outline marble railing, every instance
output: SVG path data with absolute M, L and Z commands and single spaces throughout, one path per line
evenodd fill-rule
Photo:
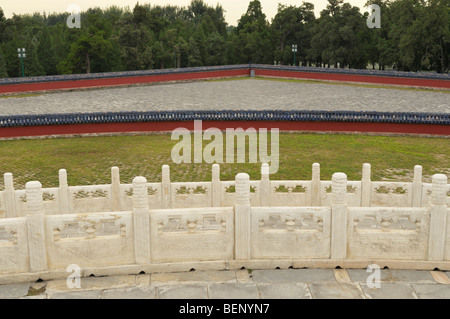
M 421 205 L 414 198 L 404 206 L 351 206 L 351 202 L 359 202 L 347 193 L 350 188 L 358 188 L 356 182 L 348 182 L 345 173 L 333 173 L 330 192 L 322 203 L 322 198 L 303 199 L 308 206 L 294 206 L 290 199 L 280 207 L 281 199 L 273 205 L 256 206 L 253 202 L 262 203 L 252 192 L 253 187 L 262 189 L 270 183 L 266 175 L 261 181 L 251 182 L 248 174 L 239 173 L 232 185 L 230 181 L 221 186 L 179 183 L 164 183 L 154 188 L 161 193 L 187 187 L 191 190 L 186 196 L 193 196 L 198 186 L 213 192 L 224 187 L 234 186 L 234 201 L 220 207 L 216 201 L 204 208 L 199 204 L 206 199 L 189 200 L 189 204 L 197 203 L 199 207 L 186 207 L 186 201 L 162 201 L 162 206 L 168 205 L 173 207 L 154 208 L 149 200 L 150 190 L 154 185 L 142 177 L 136 177 L 128 187 L 118 184 L 109 187 L 131 191 L 129 206 L 125 211 L 90 212 L 82 211 L 63 214 L 46 214 L 42 185 L 38 181 L 27 182 L 24 194 L 27 208 L 25 216 L 0 219 L 0 282 L 18 281 L 33 278 L 56 278 L 64 275 L 66 267 L 76 265 L 83 271 L 83 275 L 98 274 L 134 273 L 199 268 L 211 269 L 280 267 L 362 267 L 374 263 L 395 268 L 450 269 L 450 230 L 447 175 L 433 174 L 429 200 Z M 295 196 L 294 190 L 313 188 L 317 182 L 318 164 L 313 169 L 315 179 L 298 184 L 294 182 L 277 182 L 277 188 L 282 185 L 288 189 L 287 196 Z M 363 194 L 369 166 L 365 165 L 361 194 Z M 417 185 L 401 184 L 412 193 Z M 113 167 L 113 181 L 118 181 L 118 169 Z M 97 190 L 93 188 L 83 192 L 91 194 Z M 95 203 L 95 209 L 108 207 Z M 121 201 L 112 201 L 117 209 Z M 402 200 L 394 200 L 393 204 L 401 204 Z M 74 188 L 72 194 L 82 191 Z M 168 173 L 168 166 L 162 171 Z M 213 176 L 217 179 L 217 169 Z M 376 183 L 373 189 L 381 186 Z M 406 196 L 402 194 L 384 194 Z
M 121 184 L 119 167 L 111 167 L 111 183 L 103 185 L 75 186 L 68 186 L 66 169 L 59 170 L 59 187 L 42 188 L 43 210 L 45 215 L 71 214 L 98 212 L 127 211 L 132 209 L 133 184 Z M 212 180 L 207 182 L 171 182 L 170 177 L 170 168 L 166 164 L 162 168 L 162 175 L 161 182 L 147 183 L 148 194 L 147 198 L 149 207 L 157 209 L 179 208 L 214 207 L 228 207 L 234 205 L 236 196 L 235 187 L 235 181 L 220 181 L 220 167 L 217 163 L 212 168 Z M 358 181 L 348 181 L 346 192 L 346 203 L 352 207 L 429 207 L 431 198 L 431 183 L 422 183 L 422 167 L 418 164 L 414 169 L 414 176 L 412 182 L 384 182 L 371 180 L 371 165 L 366 163 L 362 169 L 362 179 Z M 320 166 L 317 162 L 312 167 L 312 180 L 305 180 L 271 181 L 262 164 L 261 173 L 261 180 L 250 180 L 251 190 L 250 196 L 252 206 L 329 206 L 332 192 L 332 182 L 320 180 Z M 14 190 L 13 174 L 7 172 L 4 176 L 4 190 L 0 192 L 0 218 L 25 217 L 28 212 L 27 198 L 25 190 Z M 446 202 L 450 207 L 450 185 L 447 185 L 448 196 Z

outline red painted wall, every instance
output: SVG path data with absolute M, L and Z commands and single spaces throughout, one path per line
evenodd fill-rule
M 4 85 L 0 85 L 0 94 L 4 93 L 27 92 L 36 92 L 50 90 L 57 90 L 83 88 L 96 87 L 117 86 L 134 84 L 158 82 L 175 81 L 198 79 L 229 77 L 249 75 L 249 69 L 238 69 L 234 70 L 210 71 L 206 72 L 184 73 L 166 74 L 131 77 L 124 77 L 100 79 L 79 80 L 69 81 L 42 82 L 18 84 Z
M 252 127 L 257 128 L 278 128 L 282 131 L 314 131 L 337 132 L 367 132 L 390 133 L 421 134 L 444 135 L 450 136 L 450 125 L 442 125 L 408 124 L 384 123 L 346 122 L 309 122 L 239 121 L 202 121 L 203 128 L 214 127 L 221 129 L 241 127 L 246 128 Z M 213 78 L 241 76 L 248 76 L 251 72 L 246 67 L 242 69 L 185 73 L 165 74 L 145 76 L 99 79 L 20 84 L 4 85 L 0 86 L 0 93 L 27 92 L 36 92 L 50 90 L 129 85 L 131 84 Z M 98 133 L 139 132 L 164 131 L 171 131 L 178 127 L 185 127 L 193 130 L 193 121 L 190 122 L 152 122 L 118 123 L 85 124 L 13 127 L 9 128 L 0 128 L 0 137 L 10 137 L 56 135 Z M 441 88 L 450 89 L 450 81 L 440 80 L 387 77 L 325 73 L 256 69 L 254 73 L 258 76 L 282 77 L 350 82 L 386 84 Z
M 202 121 L 202 129 L 213 127 L 223 130 L 227 128 L 236 128 L 240 127 L 246 129 L 251 127 L 256 129 L 263 128 L 277 128 L 281 131 L 311 131 L 334 132 L 364 132 L 415 134 L 422 134 L 450 136 L 450 126 L 446 125 L 404 124 L 388 123 L 338 122 L 305 122 L 263 121 Z M 42 136 L 47 135 L 64 135 L 98 133 L 141 132 L 171 131 L 177 128 L 182 127 L 192 130 L 194 129 L 194 121 L 186 122 L 141 122 L 119 123 L 81 124 L 37 126 L 14 127 L 8 128 L 0 128 L 0 137 Z
M 0 94 L 24 92 L 35 92 L 51 90 L 63 90 L 84 88 L 97 87 L 119 86 L 145 83 L 188 80 L 214 78 L 241 76 L 249 76 L 250 70 L 246 68 L 241 69 L 213 71 L 186 73 L 181 73 L 128 77 L 66 81 L 42 82 L 4 85 L 0 85 Z M 273 70 L 260 69 L 255 68 L 255 76 L 281 77 L 305 79 L 334 81 L 368 83 L 377 84 L 398 85 L 450 89 L 450 81 L 446 80 L 422 79 L 395 77 L 372 76 L 328 73 Z
M 446 80 L 422 79 L 395 77 L 373 76 L 329 73 L 307 72 L 273 70 L 255 69 L 255 75 L 258 76 L 281 77 L 306 79 L 334 81 L 368 83 L 377 84 L 400 85 L 408 86 L 437 88 L 450 89 L 450 81 Z

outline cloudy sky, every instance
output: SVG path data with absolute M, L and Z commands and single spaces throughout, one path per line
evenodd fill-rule
M 13 13 L 20 14 L 38 12 L 65 12 L 68 6 L 72 4 L 77 4 L 83 11 L 91 7 L 99 7 L 103 8 L 115 5 L 122 7 L 128 7 L 133 8 L 138 0 L 46 0 L 42 1 L 32 0 L 1 0 L 0 5 L 7 18 L 11 17 Z M 215 6 L 217 3 L 221 3 L 226 12 L 226 19 L 229 25 L 236 25 L 238 20 L 242 14 L 246 12 L 250 0 L 204 0 L 204 2 L 211 6 Z M 278 3 L 289 5 L 301 5 L 302 0 L 260 0 L 264 11 L 269 21 L 273 18 L 277 11 Z M 174 5 L 185 6 L 189 5 L 190 0 L 139 0 L 140 4 L 149 3 L 153 5 L 164 5 L 169 4 Z M 315 4 L 316 17 L 326 6 L 328 0 L 307 0 Z M 347 3 L 360 7 L 363 12 L 366 0 L 346 0 Z

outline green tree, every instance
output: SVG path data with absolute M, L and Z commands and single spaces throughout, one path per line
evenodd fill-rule
M 283 64 L 289 64 L 292 60 L 292 51 L 291 46 L 295 43 L 298 47 L 298 57 L 303 59 L 305 63 L 308 50 L 309 52 L 312 33 L 312 27 L 315 19 L 314 12 L 314 5 L 310 3 L 304 3 L 299 7 L 279 4 L 277 13 L 272 21 L 271 28 L 273 32 L 275 52 L 275 60 Z
M 425 27 L 421 18 L 423 12 L 418 0 L 397 0 L 391 4 L 392 25 L 388 36 L 395 45 L 395 56 L 394 58 L 400 70 L 411 71 L 416 71 L 421 69 L 424 36 L 429 36 L 426 33 Z
M 46 74 L 39 60 L 38 51 L 38 42 L 36 36 L 29 35 L 26 40 L 25 46 L 26 50 L 26 57 L 24 60 L 25 76 L 41 76 Z
M 230 45 L 232 46 L 231 51 L 231 60 L 240 63 L 246 63 L 250 62 L 257 63 L 273 63 L 273 54 L 271 30 L 267 21 L 266 16 L 262 11 L 262 7 L 259 0 L 254 0 L 249 3 L 247 11 L 240 19 L 237 26 L 234 30 L 234 36 L 231 37 Z
M 187 52 L 188 50 L 188 62 L 187 66 L 190 67 L 202 66 L 201 54 L 196 41 L 192 36 L 189 38 Z
M 122 64 L 125 70 L 137 70 L 152 69 L 154 61 L 153 60 L 152 43 L 155 41 L 153 32 L 143 23 L 146 21 L 139 17 L 143 13 L 139 10 L 136 10 L 137 6 L 136 5 L 134 12 L 140 13 L 136 18 L 136 16 L 124 18 L 117 23 L 118 29 L 117 35 L 113 36 L 113 40 L 116 41 L 119 47 Z
M 200 23 L 201 20 L 204 15 L 207 11 L 208 7 L 203 1 L 204 0 L 192 0 L 187 9 L 188 14 L 189 18 L 193 20 L 194 23 Z
M 242 15 L 238 22 L 237 29 L 236 27 L 236 32 L 238 32 L 243 29 L 244 29 L 246 25 L 250 25 L 256 22 L 258 22 L 260 26 L 265 25 L 266 25 L 266 16 L 262 11 L 262 6 L 259 0 L 251 0 L 248 7 L 246 13 Z
M 427 35 L 424 39 L 424 52 L 422 55 L 422 67 L 436 70 L 437 72 L 444 73 L 448 70 L 448 65 L 450 50 L 450 2 L 447 0 L 429 0 L 426 6 L 424 7 L 422 16 L 424 29 L 426 30 Z
M 71 48 L 69 54 L 66 59 L 61 62 L 58 67 L 62 73 L 91 73 L 91 65 L 93 59 L 105 59 L 107 56 L 107 51 L 112 49 L 112 44 L 104 38 L 102 33 L 100 32 L 96 34 L 85 34 L 79 37 L 77 41 L 71 45 Z
M 8 74 L 6 68 L 6 64 L 3 52 L 0 49 L 0 78 L 4 78 L 8 77 Z
M 177 54 L 176 50 L 177 41 L 178 37 L 176 29 L 167 29 L 161 33 L 159 37 L 159 41 L 153 45 L 153 49 L 155 53 L 155 61 L 161 69 L 168 68 L 175 68 L 177 65 Z
M 59 72 L 64 74 L 71 73 L 80 73 L 103 72 L 112 71 L 120 69 L 120 54 L 118 46 L 114 45 L 113 41 L 111 38 L 113 31 L 111 24 L 103 18 L 101 9 L 95 8 L 87 11 L 82 18 L 82 27 L 67 33 L 76 33 L 77 38 L 71 45 L 67 57 L 58 64 L 58 68 Z
M 368 55 L 366 51 L 367 41 L 368 43 L 364 16 L 360 13 L 358 8 L 342 1 L 344 0 L 328 0 L 329 3 L 326 9 L 322 11 L 318 22 L 313 29 L 314 35 L 311 40 L 311 49 L 308 55 L 318 61 L 330 65 L 335 65 L 339 64 L 340 67 L 361 68 L 365 68 L 368 62 Z
M 180 68 L 181 66 L 182 55 L 185 55 L 187 52 L 188 48 L 188 44 L 184 39 L 183 37 L 179 36 L 178 37 L 175 43 L 174 42 L 174 47 L 176 59 L 176 68 Z
M 44 25 L 44 26 L 39 34 L 38 39 L 37 54 L 40 62 L 46 75 L 52 75 L 57 74 L 57 71 L 55 61 L 55 49 L 53 45 L 48 27 Z
M 218 65 L 222 65 L 226 64 L 227 60 L 227 43 L 225 39 L 217 32 L 211 34 L 207 39 L 206 56 L 205 65 L 210 66 Z
M 0 8 L 0 43 L 4 43 L 7 39 L 4 38 L 3 34 L 7 26 L 7 20 L 1 7 Z

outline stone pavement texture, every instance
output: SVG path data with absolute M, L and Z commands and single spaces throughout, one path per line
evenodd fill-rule
M 381 269 L 379 288 L 368 287 L 367 278 L 372 274 L 363 269 L 277 269 L 275 270 L 249 270 L 197 271 L 174 273 L 159 273 L 132 275 L 81 278 L 81 288 L 68 288 L 66 280 L 56 280 L 44 282 L 0 285 L 0 299 L 7 299 L 195 299 L 355 299 L 450 299 L 450 272 Z
M 165 83 L 154 85 L 88 90 L 53 93 L 17 98 L 0 98 L 0 115 L 68 113 L 114 112 L 133 111 L 188 110 L 276 110 L 337 110 L 360 111 L 401 112 L 417 112 L 450 113 L 449 100 L 449 93 L 437 91 L 409 90 L 390 88 L 378 88 L 320 83 L 290 82 L 247 78 L 224 81 L 204 81 L 173 83 Z

